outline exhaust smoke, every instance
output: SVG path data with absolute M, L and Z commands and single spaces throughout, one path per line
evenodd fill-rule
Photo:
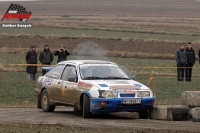
M 84 59 L 89 60 L 87 59 L 96 60 L 94 59 L 98 60 L 96 59 L 104 60 L 108 60 L 107 56 L 106 58 L 107 52 L 105 49 L 95 42 L 91 41 L 85 41 L 87 42 L 83 42 L 77 45 L 72 52 L 72 53 L 75 57 L 73 58 L 77 60 Z

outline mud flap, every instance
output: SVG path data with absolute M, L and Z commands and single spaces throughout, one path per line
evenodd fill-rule
M 38 109 L 42 109 L 41 106 L 41 95 L 38 95 L 38 99 L 37 106 Z

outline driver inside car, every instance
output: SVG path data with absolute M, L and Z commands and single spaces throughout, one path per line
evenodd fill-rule
M 107 67 L 100 67 L 100 72 L 99 77 L 104 78 L 109 77 L 113 75 L 111 72 L 111 69 Z

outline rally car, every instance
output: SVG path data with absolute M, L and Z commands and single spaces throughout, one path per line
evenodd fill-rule
M 90 117 L 94 114 L 116 112 L 124 111 L 137 112 L 139 113 L 139 117 L 144 119 L 148 118 L 148 110 L 152 108 L 156 97 L 151 90 L 146 86 L 136 81 L 131 78 L 116 64 L 112 62 L 107 61 L 95 60 L 71 60 L 65 61 L 59 63 L 55 66 L 43 76 L 39 76 L 35 90 L 36 95 L 38 98 L 38 103 L 37 107 L 42 110 L 46 112 L 53 112 L 56 106 L 70 106 L 74 107 L 74 112 L 78 112 L 81 111 L 84 118 Z

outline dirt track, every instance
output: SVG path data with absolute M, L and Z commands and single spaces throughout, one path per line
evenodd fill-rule
M 93 127 L 101 128 L 102 127 L 112 127 L 110 128 L 119 127 L 129 128 L 154 129 L 158 129 L 182 131 L 191 132 L 191 131 L 198 132 L 200 131 L 200 127 L 198 122 L 186 121 L 172 121 L 150 120 L 146 120 L 138 119 L 138 117 L 137 113 L 116 113 L 100 115 L 96 115 L 94 118 L 86 119 L 83 118 L 79 115 L 77 115 L 73 114 L 73 108 L 65 107 L 67 108 L 58 108 L 52 113 L 43 112 L 42 110 L 39 110 L 35 108 L 0 108 L 0 122 L 8 122 L 26 124 L 59 124 L 68 126 Z

